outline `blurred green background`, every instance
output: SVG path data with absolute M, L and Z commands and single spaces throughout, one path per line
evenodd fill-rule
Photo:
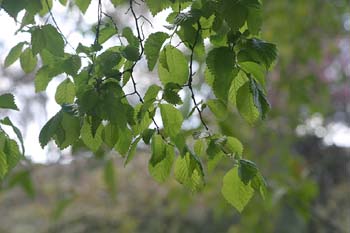
M 269 194 L 266 200 L 256 197 L 251 201 L 241 215 L 223 199 L 220 193 L 222 177 L 229 167 L 228 161 L 222 161 L 214 172 L 207 174 L 207 185 L 201 193 L 192 193 L 171 179 L 164 184 L 158 184 L 148 175 L 147 162 L 150 156 L 147 149 L 139 148 L 135 160 L 125 168 L 116 154 L 104 155 L 113 158 L 115 170 L 111 169 L 104 158 L 96 158 L 81 150 L 73 151 L 73 156 L 66 152 L 55 160 L 45 164 L 35 164 L 29 159 L 21 164 L 5 181 L 0 192 L 0 233 L 15 233 L 48 232 L 52 233 L 115 232 L 150 232 L 251 233 L 350 233 L 350 129 L 350 41 L 350 2 L 346 0 L 294 0 L 290 1 L 264 0 L 264 21 L 262 38 L 277 44 L 280 56 L 268 79 L 268 93 L 272 108 L 267 120 L 254 127 L 247 125 L 235 111 L 219 123 L 207 111 L 205 117 L 215 127 L 228 135 L 233 135 L 243 141 L 246 156 L 257 163 L 268 183 Z M 18 85 L 29 85 L 33 77 L 26 77 L 17 70 L 6 71 L 1 68 L 1 79 L 11 83 L 10 87 Z M 30 103 L 36 102 L 44 110 L 47 99 L 46 95 L 30 96 L 21 99 Z M 22 117 L 18 116 L 23 125 L 36 115 L 28 107 Z M 113 172 L 116 179 L 105 179 Z M 200 81 L 196 84 L 199 91 L 202 85 Z

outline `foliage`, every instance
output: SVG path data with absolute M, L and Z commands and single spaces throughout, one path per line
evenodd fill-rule
M 173 166 L 175 179 L 193 191 L 198 191 L 204 186 L 206 172 L 213 169 L 224 155 L 232 161 L 232 169 L 224 176 L 222 191 L 223 195 L 238 211 L 242 211 L 256 190 L 265 197 L 266 184 L 262 175 L 254 163 L 243 158 L 243 147 L 237 138 L 210 130 L 202 114 L 207 105 L 218 120 L 232 113 L 233 105 L 250 125 L 255 125 L 259 119 L 264 119 L 270 107 L 266 97 L 265 82 L 265 74 L 271 67 L 277 55 L 275 45 L 264 41 L 258 36 L 262 22 L 261 13 L 263 4 L 258 0 L 222 0 L 218 1 L 204 0 L 189 1 L 183 0 L 162 1 L 150 0 L 144 2 L 153 16 L 166 8 L 171 9 L 168 19 L 167 32 L 153 32 L 146 38 L 141 25 L 142 20 L 149 21 L 142 15 L 138 15 L 136 11 L 137 4 L 132 0 L 128 1 L 128 11 L 134 22 L 135 31 L 129 27 L 118 28 L 109 15 L 103 11 L 101 0 L 96 11 L 98 18 L 95 31 L 95 42 L 89 46 L 81 44 L 71 53 L 67 52 L 70 45 L 57 24 L 51 11 L 52 1 L 45 0 L 25 1 L 2 0 L 1 6 L 14 20 L 19 20 L 17 16 L 22 9 L 26 12 L 20 23 L 20 32 L 30 34 L 31 40 L 22 42 L 12 48 L 5 60 L 5 65 L 9 66 L 19 59 L 24 73 L 36 72 L 35 84 L 36 92 L 45 91 L 50 81 L 60 74 L 65 74 L 66 78 L 57 88 L 55 97 L 57 104 L 61 105 L 61 110 L 44 125 L 39 136 L 40 144 L 44 148 L 52 139 L 60 149 L 83 144 L 97 155 L 102 151 L 116 150 L 125 160 L 125 165 L 132 160 L 138 143 L 151 144 L 152 155 L 149 161 L 149 173 L 159 182 L 165 181 L 170 174 Z M 134 69 L 145 57 L 150 72 L 157 66 L 160 85 L 150 85 L 143 97 L 138 89 Z M 0 156 L 1 178 L 19 161 L 18 145 L 1 131 L 5 138 Z M 200 77 L 201 70 L 195 70 L 194 60 L 205 61 L 206 66 L 205 79 L 216 98 L 198 102 L 193 86 L 193 80 Z M 183 124 L 195 111 L 202 124 L 201 129 L 196 129 L 191 139 L 183 128 Z M 183 114 L 177 106 L 183 104 L 184 100 L 180 98 L 179 91 L 190 91 L 193 110 L 188 114 Z M 0 107 L 16 109 L 12 95 L 2 95 Z M 111 163 L 107 162 L 105 175 L 111 191 L 115 192 L 111 184 L 115 183 L 109 175 L 114 173 Z M 204 164 L 195 147 L 199 141 L 206 150 L 208 163 Z M 73 1 L 82 14 L 86 13 L 91 1 Z M 120 43 L 109 48 L 103 44 L 114 35 L 120 39 Z M 132 95 L 140 99 L 138 104 L 134 105 L 129 102 Z M 12 125 L 21 141 L 21 136 L 7 117 L 3 124 Z M 129 82 L 133 87 L 133 92 L 125 94 L 126 86 Z M 38 17 L 46 18 L 44 26 L 39 24 Z M 111 1 L 116 8 L 121 5 L 123 1 Z M 163 126 L 155 119 L 159 111 Z M 181 40 L 182 50 L 174 41 Z M 66 1 L 59 1 L 64 6 L 68 6 Z

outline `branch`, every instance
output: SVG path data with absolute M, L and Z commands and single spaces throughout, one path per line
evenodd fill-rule
M 49 4 L 48 0 L 45 0 L 47 8 L 48 8 L 49 14 L 56 28 L 59 32 L 63 38 L 66 44 L 68 44 L 73 50 L 74 52 L 75 50 L 75 49 L 69 42 L 63 33 L 58 25 L 52 12 Z
M 198 113 L 200 118 L 201 122 L 207 131 L 209 131 L 209 128 L 205 122 L 203 116 L 202 117 L 202 112 L 199 108 L 196 100 L 195 97 L 192 85 L 194 73 L 193 72 L 193 64 L 194 54 L 194 50 L 198 42 L 199 37 L 201 29 L 201 26 L 198 20 L 197 24 L 198 28 L 197 29 L 194 43 L 191 45 L 189 45 L 191 51 L 190 60 L 189 71 L 189 75 L 188 86 L 191 93 L 191 96 L 194 106 Z

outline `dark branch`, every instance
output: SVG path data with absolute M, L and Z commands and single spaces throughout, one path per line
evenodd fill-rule
M 189 45 L 191 51 L 190 60 L 189 71 L 189 75 L 188 86 L 191 93 L 191 96 L 194 106 L 198 113 L 200 118 L 201 122 L 207 131 L 209 131 L 209 129 L 207 125 L 204 120 L 203 115 L 202 117 L 202 112 L 199 108 L 196 100 L 195 97 L 192 85 L 194 73 L 193 70 L 194 51 L 194 50 L 198 42 L 200 34 L 201 28 L 201 26 L 199 22 L 197 22 L 197 26 L 198 26 L 196 33 L 195 40 L 192 45 Z

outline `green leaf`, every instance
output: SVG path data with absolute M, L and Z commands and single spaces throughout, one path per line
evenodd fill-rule
M 125 166 L 133 159 L 136 153 L 137 146 L 139 142 L 141 139 L 141 137 L 136 138 L 133 142 L 132 142 L 128 152 L 127 156 L 125 160 L 124 165 Z
M 68 0 L 59 0 L 59 1 L 64 7 L 66 5 Z
M 98 41 L 101 45 L 113 36 L 117 34 L 118 32 L 117 28 L 114 25 L 112 21 L 111 23 L 104 24 L 106 25 L 101 29 L 100 28 L 99 41 Z
M 1 8 L 5 10 L 9 15 L 15 19 L 17 18 L 17 14 L 22 10 L 25 8 L 28 3 L 27 1 L 19 0 L 3 0 L 1 4 Z
M 26 154 L 25 153 L 24 143 L 22 134 L 20 130 L 16 127 L 8 117 L 6 117 L 0 121 L 0 123 L 6 125 L 11 126 L 17 137 L 21 144 L 22 151 L 22 155 Z M 1 100 L 1 95 L 0 98 Z
M 117 193 L 117 184 L 115 166 L 113 159 L 108 159 L 110 160 L 106 161 L 104 168 L 103 176 L 105 184 L 109 193 L 112 198 L 116 198 L 115 197 Z
M 266 69 L 260 65 L 254 62 L 251 62 L 247 61 L 249 62 L 240 62 L 239 65 L 245 72 L 250 74 L 263 86 L 265 86 L 265 81 Z
M 228 99 L 231 103 L 237 106 L 236 101 L 237 91 L 238 93 L 239 88 L 243 86 L 248 80 L 248 79 L 243 71 L 240 71 L 237 75 L 233 80 L 230 87 Z
M 254 39 L 248 39 L 241 49 L 238 55 L 238 58 L 239 62 L 246 61 L 248 60 L 257 62 L 265 65 L 266 69 L 269 69 L 272 63 L 276 60 L 277 56 L 277 49 L 275 44 L 269 43 L 266 42 L 256 38 L 252 38 Z
M 6 154 L 1 150 L 0 151 L 0 179 L 1 179 L 5 176 L 8 171 L 7 158 Z
M 115 148 L 115 150 L 119 152 L 122 156 L 124 156 L 128 153 L 130 146 L 132 142 L 133 136 L 131 131 L 129 128 L 125 128 L 121 130 L 120 129 L 120 134 L 117 143 L 114 148 Z
M 255 80 L 251 79 L 250 80 L 250 89 L 252 93 L 253 97 L 254 104 L 255 106 L 258 110 L 260 114 L 260 118 L 263 119 L 265 119 L 268 111 L 270 110 L 270 105 L 261 87 Z
M 250 82 L 249 81 L 239 88 L 237 93 L 236 100 L 237 108 L 239 111 L 241 115 L 249 124 L 253 125 L 259 118 L 259 112 L 255 105 L 254 99 L 251 90 L 250 86 Z
M 207 147 L 206 152 L 208 156 L 208 165 L 207 163 L 208 171 L 211 172 L 212 172 L 222 159 L 224 156 L 224 154 L 221 148 L 221 146 L 219 142 L 218 144 L 219 139 L 217 138 L 213 138 L 215 139 L 210 139 L 210 140 Z
M 232 169 L 227 173 L 226 174 L 223 179 L 222 193 L 225 199 L 240 212 L 242 212 L 245 207 L 248 203 L 252 197 L 254 193 L 254 189 L 249 185 L 246 185 L 240 178 L 238 173 L 238 169 L 239 168 L 235 167 Z
M 10 109 L 15 110 L 19 110 L 15 102 L 14 96 L 12 94 L 8 93 L 0 95 L 0 108 Z
M 248 13 L 249 11 L 247 21 L 248 28 L 251 34 L 256 35 L 258 35 L 261 29 L 262 23 L 262 13 L 260 9 L 249 8 Z
M 175 83 L 167 83 L 165 86 L 162 98 L 168 102 L 169 103 L 174 105 L 181 104 L 183 103 L 181 98 L 178 93 L 181 88 L 181 86 Z
M 131 45 L 138 48 L 139 46 L 139 40 L 134 34 L 131 28 L 129 27 L 125 27 L 127 28 L 124 28 L 122 32 L 122 36 L 126 38 L 129 44 L 130 45 Z
M 234 76 L 234 69 L 233 71 L 234 63 L 234 54 L 230 48 L 226 47 L 218 47 L 220 48 L 215 48 L 209 52 L 206 60 L 207 66 L 209 70 L 214 77 L 213 85 L 213 90 L 216 97 L 225 101 L 227 100 L 230 86 Z
M 227 118 L 228 112 L 227 106 L 222 100 L 218 99 L 212 99 L 207 101 L 207 104 L 212 112 L 214 113 L 215 117 L 219 120 L 225 120 Z
M 239 165 L 240 165 L 238 169 L 239 175 L 244 184 L 246 184 L 247 185 L 256 175 L 258 171 L 258 169 L 256 166 L 256 164 L 251 161 L 243 159 L 240 159 L 239 161 Z
M 231 154 L 236 155 L 236 154 L 240 157 L 242 156 L 243 152 L 243 146 L 241 142 L 236 138 L 229 136 L 230 137 L 226 137 L 224 143 L 222 143 L 222 150 L 227 154 Z
M 80 123 L 80 118 L 76 117 L 64 112 L 62 117 L 61 124 L 60 128 L 57 129 L 55 133 L 56 137 L 55 136 L 55 141 L 61 150 L 64 149 L 69 146 L 74 144 L 79 138 L 80 134 L 80 128 L 81 130 Z M 58 135 L 62 132 L 56 132 L 59 130 L 63 130 L 62 135 Z
M 150 86 L 147 90 L 144 96 L 144 102 L 152 102 L 152 103 L 156 100 L 156 96 L 157 97 L 159 92 L 161 89 L 162 88 L 157 85 L 154 84 Z
M 69 55 L 67 56 L 69 57 L 64 59 L 62 64 L 62 68 L 66 74 L 73 76 L 77 75 L 78 72 L 81 66 L 81 60 L 79 56 L 77 55 Z M 59 65 L 58 63 L 57 65 Z
M 153 142 L 153 139 L 152 142 L 152 156 L 149 165 L 149 170 L 150 174 L 155 180 L 159 182 L 163 182 L 169 177 L 173 163 L 175 155 L 174 147 L 171 146 L 165 143 L 161 137 L 160 140 L 162 141 L 157 142 Z M 153 143 L 161 143 L 161 145 L 153 146 Z M 156 158 L 158 159 L 153 159 Z
M 102 137 L 104 142 L 109 148 L 113 148 L 116 144 L 118 140 L 119 136 L 119 131 L 117 126 L 113 124 L 109 123 L 104 127 L 102 134 Z
M 124 0 L 111 0 L 111 2 L 115 7 L 120 5 L 121 4 L 125 2 Z
M 261 174 L 259 170 L 258 170 L 255 176 L 252 180 L 251 183 L 251 187 L 254 188 L 255 191 L 259 192 L 262 198 L 265 199 L 268 191 L 267 190 L 267 186 L 266 182 L 264 178 Z
M 56 133 L 56 132 L 59 128 L 63 117 L 63 112 L 61 111 L 59 111 L 56 115 L 51 118 L 43 127 L 39 135 L 39 141 L 42 148 L 44 148 L 53 137 Z
M 170 82 L 180 84 L 178 85 L 183 85 L 187 82 L 189 74 L 188 66 L 186 57 L 184 55 L 181 51 L 174 47 L 170 45 L 167 45 L 162 51 L 160 55 L 158 69 L 159 78 L 163 84 L 164 85 Z
M 75 2 L 78 7 L 83 14 L 85 14 L 85 13 L 89 6 L 91 2 L 91 0 L 75 0 Z
M 59 57 L 63 57 L 64 55 L 64 48 L 65 46 L 64 41 L 61 34 L 59 33 L 55 27 L 50 24 L 48 24 L 41 27 L 35 27 L 35 28 L 32 33 L 31 40 L 33 50 L 33 54 L 35 55 L 40 52 L 44 49 L 48 50 L 51 54 Z
M 222 12 L 223 16 L 227 23 L 233 31 L 236 31 L 243 26 L 246 20 L 248 15 L 248 11 L 247 7 L 243 5 L 242 1 L 223 0 L 222 5 Z
M 25 73 L 29 73 L 33 71 L 35 68 L 37 64 L 37 57 L 32 55 L 32 51 L 29 47 L 25 49 L 20 56 L 20 64 L 22 68 Z
M 155 32 L 157 33 L 152 33 L 147 39 L 145 42 L 144 50 L 147 60 L 148 65 L 148 69 L 151 71 L 153 70 L 157 62 L 159 56 L 160 50 L 164 42 L 170 36 L 166 33 L 162 32 Z
M 80 132 L 81 134 L 81 138 L 84 143 L 88 148 L 94 152 L 96 152 L 99 148 L 101 146 L 102 142 L 101 133 L 102 135 L 103 126 L 101 125 L 98 127 L 96 132 L 94 136 L 93 137 L 91 125 L 88 121 L 87 118 L 85 118 Z
M 145 129 L 142 133 L 142 138 L 144 142 L 144 143 L 148 145 L 149 144 L 152 137 L 156 131 L 155 129 L 150 129 L 149 128 Z
M 57 104 L 61 105 L 66 104 L 70 104 L 74 102 L 75 94 L 75 87 L 73 83 L 71 82 L 69 78 L 68 78 L 65 80 L 57 87 L 55 97 Z
M 10 170 L 16 166 L 22 157 L 17 144 L 16 141 L 15 141 L 11 139 L 7 139 L 5 143 L 5 146 L 3 150 L 6 155 L 7 163 L 8 170 Z
M 180 132 L 183 121 L 183 117 L 180 111 L 173 106 L 174 105 L 166 104 L 161 104 L 160 107 L 161 116 L 163 121 L 164 129 L 165 133 L 171 138 L 176 138 L 176 137 L 179 133 Z
M 50 81 L 56 76 L 62 73 L 63 73 L 62 67 L 56 66 L 58 65 L 52 64 L 54 65 L 46 65 L 42 67 L 37 71 L 35 79 L 35 92 L 39 92 L 44 91 L 47 87 Z
M 23 47 L 25 43 L 26 42 L 21 42 L 19 43 L 11 49 L 7 56 L 6 56 L 4 64 L 6 68 L 13 64 L 20 56 L 22 52 Z
M 126 46 L 122 51 L 122 54 L 126 59 L 131 61 L 135 61 L 139 60 L 140 52 L 139 54 L 139 49 L 137 47 L 130 45 Z
M 188 152 L 183 156 L 179 156 L 176 160 L 174 168 L 174 175 L 177 181 L 182 184 L 184 185 L 192 191 L 198 191 L 203 188 L 204 184 L 204 174 L 202 168 L 202 166 L 197 158 L 193 157 L 195 156 L 189 152 Z
M 42 6 L 42 8 L 40 12 L 39 13 L 40 16 L 42 17 L 46 15 L 49 11 L 49 9 L 52 9 L 53 1 L 54 0 L 41 0 Z
M 170 6 L 170 1 L 166 1 L 152 0 L 146 0 L 146 3 L 149 9 L 153 16 L 160 12 L 164 9 Z

